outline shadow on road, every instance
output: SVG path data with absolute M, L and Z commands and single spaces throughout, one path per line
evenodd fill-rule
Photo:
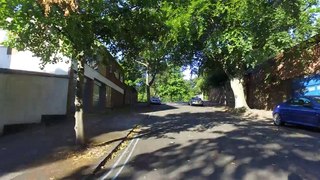
M 0 177 L 9 173 L 35 168 L 61 161 L 69 157 L 71 152 L 75 152 L 79 151 L 75 144 L 75 137 L 73 128 L 74 124 L 74 120 L 71 119 L 66 121 L 51 125 L 52 126 L 36 125 L 35 127 L 16 133 L 0 137 L 0 158 L 2 163 L 0 163 Z M 101 145 L 107 145 L 120 140 L 125 137 L 126 133 L 121 136 L 118 134 L 112 135 L 116 132 L 120 132 L 130 130 L 135 124 L 139 124 L 141 120 L 147 117 L 148 112 L 163 111 L 176 108 L 168 105 L 163 105 L 156 107 L 143 104 L 137 104 L 139 105 L 120 109 L 115 109 L 106 114 L 90 114 L 85 116 L 85 131 L 89 144 L 95 143 Z M 86 168 L 81 168 L 69 177 L 77 177 L 81 174 L 83 174 Z M 67 168 L 69 167 L 61 167 L 61 169 Z
M 187 144 L 182 144 L 176 143 L 156 150 L 148 153 L 137 155 L 128 165 L 135 172 L 151 172 L 157 170 L 164 170 L 166 175 L 171 176 L 175 179 L 277 179 L 282 178 L 291 180 L 304 179 L 320 179 L 320 168 L 320 135 L 319 131 L 311 131 L 307 128 L 298 128 L 293 126 L 279 127 L 275 127 L 270 120 L 260 121 L 254 118 L 241 119 L 229 113 L 221 111 L 214 112 L 170 114 L 164 117 L 151 116 L 149 119 L 144 120 L 145 131 L 144 139 L 170 138 L 174 139 L 170 134 L 178 134 L 185 131 L 201 133 L 211 133 L 216 136 L 212 138 L 189 139 Z M 134 177 L 128 176 L 122 176 L 121 179 L 131 179 Z M 174 174 L 184 166 L 184 171 L 177 173 L 180 175 Z

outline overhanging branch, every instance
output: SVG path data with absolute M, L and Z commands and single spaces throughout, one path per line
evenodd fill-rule
M 139 60 L 135 60 L 136 63 L 137 61 L 137 63 L 142 65 L 146 67 L 148 67 L 148 64 L 140 61 Z

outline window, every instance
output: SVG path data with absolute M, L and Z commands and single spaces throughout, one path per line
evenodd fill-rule
M 109 73 L 112 73 L 113 72 L 112 65 L 110 65 L 109 69 Z
M 312 97 L 312 101 L 313 100 L 318 103 L 320 104 L 320 97 Z
M 120 75 L 120 81 L 123 82 L 123 75 Z
M 311 101 L 309 99 L 305 98 L 294 98 L 290 100 L 289 99 L 289 104 L 293 106 L 302 106 L 307 104 L 311 104 Z
M 119 75 L 120 75 L 117 69 L 114 73 L 114 77 L 115 75 L 116 79 L 119 79 Z
M 289 104 L 293 106 L 298 106 L 303 104 L 303 100 L 302 102 L 299 98 L 294 98 L 290 100 L 289 99 Z
M 7 55 L 12 55 L 12 48 L 9 48 L 8 46 L 7 51 Z
M 96 107 L 99 105 L 100 99 L 100 91 L 101 83 L 97 81 L 94 81 L 93 92 L 93 99 L 92 97 L 93 102 L 93 106 Z
M 304 102 L 302 103 L 305 104 L 310 104 L 311 102 L 309 99 L 305 98 L 300 98 L 300 101 Z

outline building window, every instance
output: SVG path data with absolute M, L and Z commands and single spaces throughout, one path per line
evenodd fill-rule
M 97 81 L 94 81 L 93 94 L 93 99 L 92 97 L 93 103 L 93 107 L 97 107 L 99 106 L 100 98 L 100 91 L 101 83 Z
M 120 75 L 118 71 L 115 71 L 114 74 L 117 80 L 118 78 L 119 80 L 119 75 Z
M 7 48 L 7 55 L 12 55 L 12 48 Z

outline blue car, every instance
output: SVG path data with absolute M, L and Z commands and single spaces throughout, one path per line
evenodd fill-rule
M 275 125 L 279 126 L 284 124 L 285 123 L 297 124 L 302 125 L 316 127 L 320 128 L 320 96 L 302 96 L 300 97 L 296 97 L 289 100 L 276 106 L 273 111 L 273 120 Z

